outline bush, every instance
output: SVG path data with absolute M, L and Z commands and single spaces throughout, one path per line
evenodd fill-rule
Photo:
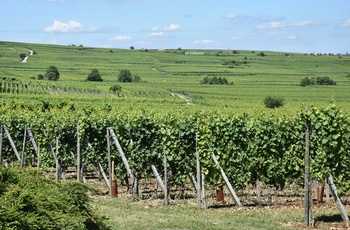
M 53 66 L 49 66 L 51 67 L 48 67 L 45 74 L 45 78 L 47 78 L 49 80 L 53 80 L 55 81 L 59 79 L 60 75 L 59 71 L 58 71 L 57 67 Z
M 64 183 L 60 184 L 49 179 L 44 178 L 43 174 L 40 170 L 24 168 L 19 169 L 15 168 L 4 168 L 0 167 L 0 229 L 94 229 L 109 229 L 104 222 L 104 218 L 97 215 L 91 206 L 89 197 L 86 192 L 93 189 L 81 183 Z
M 141 77 L 140 77 L 136 75 L 133 77 L 130 70 L 126 69 L 123 69 L 119 71 L 118 77 L 118 81 L 121 82 L 139 82 L 141 81 Z
M 324 76 L 326 77 L 319 77 L 310 79 L 307 77 L 301 80 L 300 85 L 304 87 L 308 85 L 336 85 L 336 82 L 329 78 L 330 77 Z
M 300 85 L 301 86 L 306 87 L 304 86 L 310 85 L 314 85 L 315 83 L 314 79 L 310 79 L 307 77 L 305 77 L 305 78 L 301 80 Z
M 264 103 L 267 108 L 271 108 L 272 109 L 276 108 L 281 107 L 284 105 L 284 99 L 279 97 L 276 97 L 268 96 L 264 99 Z
M 103 80 L 98 70 L 99 69 L 93 69 L 92 71 L 88 76 L 86 80 L 87 81 L 103 81 Z
M 223 85 L 228 84 L 228 80 L 225 78 L 218 77 L 220 78 L 215 77 L 209 78 L 210 77 L 205 77 L 201 82 L 201 84 L 216 84 Z
M 324 76 L 326 77 L 317 77 L 316 80 L 316 84 L 321 85 L 336 85 L 336 82 L 329 78 L 330 77 Z

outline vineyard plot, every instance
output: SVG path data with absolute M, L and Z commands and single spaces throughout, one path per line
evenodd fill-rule
M 205 175 L 205 184 L 207 188 L 211 186 L 219 187 L 226 182 L 221 176 L 219 168 L 212 160 L 213 152 L 224 171 L 234 190 L 239 191 L 258 180 L 263 184 L 280 189 L 290 184 L 302 184 L 305 146 L 305 122 L 308 118 L 314 124 L 310 137 L 310 175 L 313 180 L 323 181 L 328 172 L 332 174 L 340 196 L 346 195 L 350 187 L 350 180 L 348 172 L 350 145 L 350 122 L 348 116 L 335 107 L 319 109 L 313 108 L 309 111 L 299 113 L 294 116 L 284 116 L 252 117 L 247 115 L 221 114 L 216 113 L 210 114 L 195 113 L 191 114 L 168 114 L 162 115 L 142 112 L 104 111 L 89 114 L 68 112 L 70 108 L 52 109 L 48 111 L 4 110 L 0 117 L 0 122 L 6 126 L 13 139 L 15 146 L 21 146 L 24 136 L 23 128 L 30 123 L 30 129 L 40 150 L 40 168 L 56 167 L 55 152 L 59 166 L 64 170 L 77 164 L 77 124 L 79 124 L 79 136 L 81 140 L 90 140 L 91 144 L 80 144 L 81 162 L 87 169 L 98 165 L 106 172 L 110 172 L 107 148 L 106 130 L 112 126 L 127 159 L 131 174 L 138 174 L 138 180 L 154 178 L 151 161 L 161 175 L 168 175 L 169 186 L 180 186 L 188 182 L 188 175 L 196 173 L 195 152 L 198 151 L 202 171 Z M 118 151 L 110 151 L 110 161 L 115 161 L 115 176 L 120 180 L 125 177 L 126 169 Z M 2 138 L 2 158 L 9 163 L 18 161 L 8 140 Z M 35 156 L 35 147 L 27 145 L 24 156 Z M 32 165 L 33 160 L 25 157 L 23 165 Z M 164 155 L 167 159 L 167 173 L 164 168 Z M 50 148 L 49 144 L 56 144 Z

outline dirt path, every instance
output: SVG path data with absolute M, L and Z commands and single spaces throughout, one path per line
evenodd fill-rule
M 171 91 L 171 94 L 174 96 L 176 96 L 186 101 L 187 104 L 193 104 L 192 102 L 192 98 L 189 96 L 179 92 Z
M 27 55 L 22 61 L 22 63 L 26 63 L 29 57 L 29 56 L 33 55 L 33 51 L 31 50 L 28 51 L 30 52 L 28 57 Z

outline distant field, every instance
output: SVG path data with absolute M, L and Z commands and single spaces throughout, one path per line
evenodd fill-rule
M 235 54 L 230 53 L 226 50 L 200 50 L 205 55 L 185 55 L 186 50 L 168 50 L 164 51 L 152 50 L 147 51 L 103 48 L 93 48 L 74 46 L 65 46 L 0 42 L 0 79 L 5 82 L 12 78 L 20 84 L 10 87 L 18 87 L 10 92 L 1 92 L 1 102 L 12 100 L 24 103 L 40 103 L 40 100 L 67 101 L 75 104 L 78 108 L 84 106 L 101 106 L 108 104 L 115 106 L 134 106 L 153 109 L 164 109 L 219 110 L 226 109 L 240 112 L 258 112 L 271 113 L 270 109 L 265 108 L 263 100 L 267 95 L 282 97 L 285 101 L 285 107 L 275 110 L 279 113 L 289 113 L 304 109 L 306 105 L 325 106 L 334 103 L 343 110 L 349 112 L 350 91 L 350 56 L 312 56 L 308 54 L 271 52 L 263 51 L 266 56 L 257 56 L 261 51 L 239 51 Z M 299 82 L 306 77 L 313 78 L 328 76 L 338 84 L 334 86 L 314 86 L 300 87 Z M 141 76 L 142 81 L 137 83 L 121 83 L 116 81 L 120 69 L 128 69 L 135 75 Z M 44 74 L 47 67 L 52 65 L 57 66 L 61 76 L 57 82 L 36 79 L 38 74 Z M 199 83 L 205 76 L 226 78 L 233 85 L 207 85 Z M 86 82 L 85 80 L 93 68 L 97 68 L 102 76 L 103 82 Z M 118 83 L 122 88 L 123 97 L 118 97 L 109 92 L 109 87 Z M 29 48 L 35 52 L 26 63 L 21 63 L 19 53 L 28 53 Z M 23 84 L 30 84 L 32 91 L 28 91 Z

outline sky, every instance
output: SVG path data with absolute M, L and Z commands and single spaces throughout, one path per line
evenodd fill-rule
M 6 41 L 49 44 L 66 45 L 82 45 L 86 47 L 121 48 L 129 49 L 132 45 L 135 49 L 194 49 L 253 50 L 308 53 L 312 52 L 329 53 L 350 53 L 350 0 L 195 0 L 1 0 L 0 27 L 0 41 Z

